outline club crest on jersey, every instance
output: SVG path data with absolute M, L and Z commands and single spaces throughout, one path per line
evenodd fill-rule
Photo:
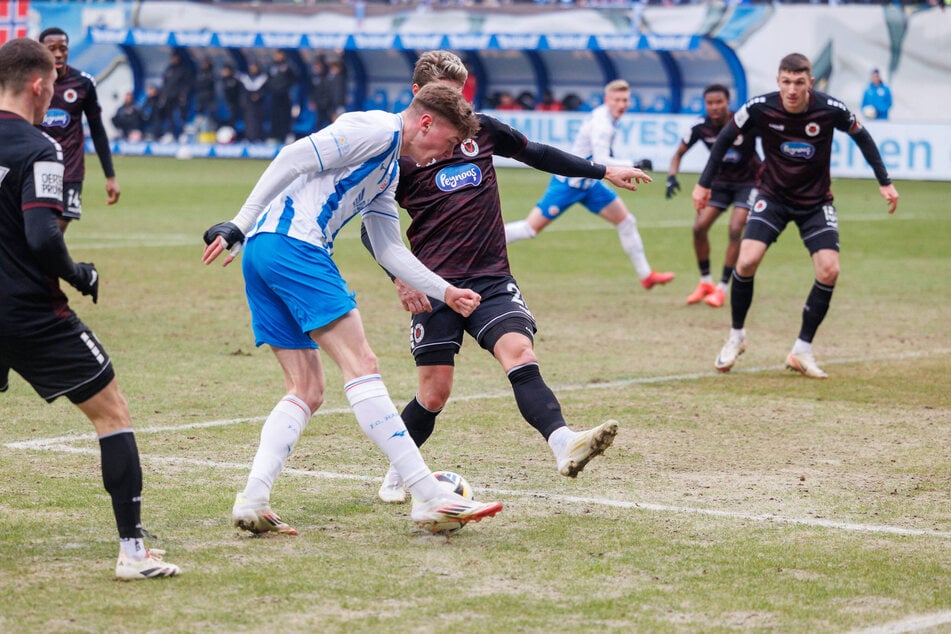
M 805 132 L 807 136 L 811 137 L 815 137 L 820 133 L 821 129 L 818 123 L 814 122 L 808 122 L 805 128 Z
M 43 120 L 42 125 L 46 127 L 67 127 L 70 121 L 70 116 L 68 112 L 60 109 L 49 109 L 46 114 Z
M 811 143 L 801 142 L 789 141 L 782 144 L 780 148 L 783 154 L 795 158 L 810 159 L 815 155 L 815 148 Z
M 461 189 L 469 186 L 476 187 L 480 185 L 482 181 L 482 173 L 479 167 L 470 163 L 448 166 L 439 171 L 435 177 L 435 184 L 442 191 L 449 192 Z
M 469 138 L 464 140 L 460 143 L 460 150 L 463 155 L 467 157 L 475 157 L 479 151 L 479 147 L 477 143 L 474 139 Z
M 753 210 L 755 213 L 759 213 L 765 210 L 767 206 L 767 202 L 761 198 L 760 200 L 756 201 L 755 206 L 754 204 Z
M 70 88 L 70 89 L 65 90 L 63 94 L 63 98 L 66 102 L 71 104 L 76 102 L 78 98 L 78 92 L 74 89 Z

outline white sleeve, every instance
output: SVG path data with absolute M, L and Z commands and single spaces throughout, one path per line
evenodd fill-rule
M 311 135 L 284 147 L 268 166 L 256 184 L 238 213 L 232 221 L 243 233 L 247 234 L 267 205 L 281 192 L 302 174 L 321 170 L 322 166 L 318 160 Z
M 607 166 L 626 167 L 631 167 L 633 163 L 629 160 L 620 159 L 612 156 L 612 143 L 615 131 L 613 124 L 607 118 L 597 117 L 592 122 L 590 130 L 591 154 L 591 160 L 596 163 Z
M 363 223 L 367 230 L 375 258 L 389 273 L 428 296 L 441 301 L 445 301 L 445 293 L 449 286 L 448 282 L 423 265 L 406 247 L 402 239 L 401 230 L 394 203 L 394 212 L 379 211 L 379 205 L 374 205 L 375 209 L 368 209 L 363 216 Z

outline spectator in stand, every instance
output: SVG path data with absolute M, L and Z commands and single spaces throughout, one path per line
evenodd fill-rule
M 501 92 L 497 94 L 497 102 L 495 108 L 496 110 L 510 111 L 523 110 L 522 106 L 518 103 L 510 93 L 506 92 Z
M 336 57 L 329 60 L 327 77 L 331 99 L 330 107 L 331 117 L 331 121 L 335 121 L 338 116 L 346 111 L 347 97 L 347 77 L 345 67 L 341 58 Z
M 144 124 L 144 120 L 142 108 L 136 103 L 133 92 L 127 92 L 124 97 L 123 103 L 117 110 L 111 120 L 116 129 L 120 132 L 122 140 L 139 141 L 142 139 Z
M 205 59 L 200 64 L 195 77 L 194 89 L 195 105 L 195 119 L 201 118 L 206 125 L 212 125 L 216 124 L 217 112 L 216 71 L 211 60 Z
M 242 100 L 242 109 L 244 120 L 244 135 L 247 141 L 258 142 L 265 140 L 264 126 L 266 87 L 268 76 L 263 73 L 258 62 L 251 62 L 248 67 L 248 72 L 239 74 L 239 78 L 243 87 Z
M 145 98 L 141 106 L 143 132 L 146 140 L 151 140 L 155 138 L 155 133 L 159 117 L 159 106 L 160 92 L 158 86 L 150 84 L 146 86 Z
M 234 68 L 230 64 L 226 64 L 221 67 L 219 81 L 222 95 L 227 112 L 227 117 L 221 117 L 220 124 L 229 126 L 235 128 L 243 118 L 241 106 L 243 92 L 244 88 L 241 82 L 234 72 Z
M 158 105 L 158 119 L 154 131 L 157 137 L 163 137 L 170 142 L 173 138 L 180 138 L 188 121 L 189 102 L 193 86 L 193 77 L 191 71 L 184 62 L 182 56 L 176 49 L 170 53 L 168 64 L 163 73 Z
M 871 73 L 870 82 L 864 93 L 862 103 L 862 113 L 868 119 L 887 120 L 892 104 L 892 96 L 889 87 L 883 83 L 878 69 L 873 69 Z
M 333 104 L 332 89 L 328 77 L 328 69 L 324 56 L 317 56 L 313 62 L 310 78 L 309 101 L 315 113 L 315 132 L 329 125 L 333 118 Z
M 555 99 L 551 91 L 549 90 L 545 90 L 541 99 L 536 106 L 535 109 L 541 111 L 561 111 L 564 109 L 562 103 Z
M 268 73 L 268 91 L 270 95 L 270 138 L 282 143 L 293 142 L 291 131 L 293 115 L 292 91 L 298 80 L 298 73 L 288 60 L 284 50 L 275 50 Z

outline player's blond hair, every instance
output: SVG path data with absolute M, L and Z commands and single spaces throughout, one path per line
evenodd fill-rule
M 604 91 L 606 95 L 610 93 L 622 91 L 629 92 L 631 90 L 630 85 L 626 80 L 622 79 L 615 79 L 608 83 L 605 87 Z
M 468 76 L 468 71 L 460 58 L 452 52 L 444 50 L 432 50 L 421 53 L 415 65 L 413 76 L 413 83 L 420 87 L 435 82 L 448 80 L 460 85 L 464 84 Z
M 419 89 L 407 110 L 415 114 L 429 113 L 445 119 L 450 125 L 458 131 L 461 138 L 472 138 L 477 134 L 480 124 L 473 112 L 471 104 L 467 102 L 459 91 L 445 84 L 439 83 L 431 83 Z

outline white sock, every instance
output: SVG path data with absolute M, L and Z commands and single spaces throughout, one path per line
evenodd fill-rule
M 548 443 L 552 451 L 556 457 L 560 456 L 576 433 L 572 431 L 566 426 L 562 426 L 551 433 L 548 439 Z
M 528 224 L 527 220 L 510 222 L 505 224 L 506 245 L 521 240 L 536 238 L 537 232 Z
M 140 560 L 145 559 L 147 552 L 142 538 L 120 538 L 120 552 L 130 558 L 136 560 Z
M 791 354 L 799 354 L 811 352 L 812 346 L 811 342 L 806 342 L 799 338 L 797 338 L 792 349 Z
M 243 494 L 246 498 L 256 500 L 269 500 L 272 487 L 311 416 L 309 408 L 303 401 L 295 396 L 288 394 L 275 406 L 262 427 L 260 441 Z
M 712 285 L 713 284 L 713 280 L 712 275 L 708 274 L 706 275 L 702 275 L 700 279 L 701 284 L 702 283 L 710 284 Z
M 647 260 L 641 236 L 638 231 L 636 221 L 632 214 L 628 214 L 627 218 L 616 226 L 620 239 L 622 247 L 634 266 L 640 279 L 645 279 L 651 274 L 651 268 Z
M 416 499 L 424 501 L 443 495 L 445 491 L 433 476 L 408 432 L 379 375 L 374 374 L 356 378 L 344 386 L 345 392 L 362 430 L 385 454 L 393 467 L 397 470 L 405 485 Z
M 729 338 L 735 340 L 739 341 L 741 340 L 745 340 L 746 336 L 745 328 L 737 329 L 731 328 Z

